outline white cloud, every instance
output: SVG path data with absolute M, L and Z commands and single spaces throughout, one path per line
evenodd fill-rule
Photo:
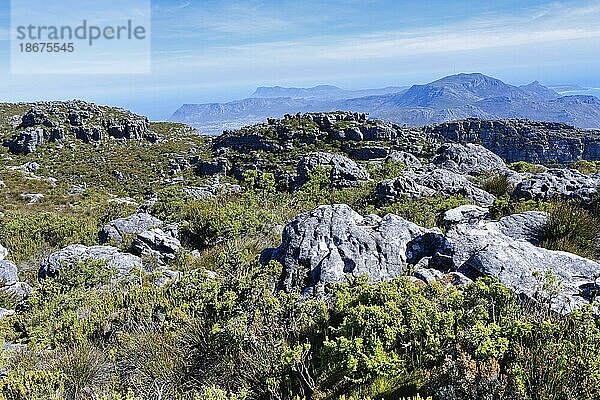
M 579 7 L 567 7 L 561 4 L 555 3 L 544 8 L 532 9 L 530 13 L 519 15 L 490 16 L 457 22 L 444 26 L 424 27 L 419 29 L 390 31 L 350 36 L 326 36 L 290 41 L 275 41 L 207 48 L 197 55 L 191 54 L 183 55 L 175 61 L 208 67 L 241 62 L 245 60 L 258 60 L 267 63 L 275 60 L 282 63 L 307 62 L 329 62 L 351 60 L 380 59 L 390 59 L 416 56 L 522 46 L 568 41 L 580 41 L 600 38 L 600 5 L 591 5 Z M 211 28 L 224 31 L 254 29 L 252 24 L 235 27 L 235 23 L 216 19 Z M 257 26 L 268 25 L 266 20 L 258 18 L 254 21 Z

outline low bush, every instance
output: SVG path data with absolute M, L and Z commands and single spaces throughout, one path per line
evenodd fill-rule
M 489 193 L 493 194 L 494 196 L 499 197 L 510 195 L 514 189 L 512 184 L 509 178 L 506 174 L 502 174 L 496 175 L 486 178 L 481 184 L 481 188 Z
M 541 234 L 542 240 L 541 245 L 549 249 L 565 251 L 580 255 L 589 258 L 596 258 L 598 255 L 598 239 L 600 236 L 600 221 L 588 211 L 578 204 L 571 202 L 562 202 L 554 205 L 550 210 L 550 217 Z
M 471 202 L 461 196 L 453 196 L 449 197 L 439 196 L 427 197 L 416 200 L 402 200 L 376 211 L 380 215 L 384 215 L 390 213 L 398 215 L 418 225 L 429 228 L 437 226 L 441 215 L 446 211 L 462 205 L 471 204 Z
M 538 165 L 523 161 L 519 161 L 509 164 L 509 168 L 517 172 L 522 173 L 530 173 L 534 174 L 544 172 L 548 169 L 542 165 Z

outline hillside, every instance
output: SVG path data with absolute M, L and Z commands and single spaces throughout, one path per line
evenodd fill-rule
M 599 247 L 600 133 L 563 124 L 522 120 L 461 120 L 415 128 L 378 120 L 358 112 L 309 113 L 288 115 L 213 136 L 203 136 L 185 124 L 153 122 L 124 110 L 75 101 L 0 105 L 0 115 L 0 267 L 0 332 L 3 338 L 0 399 L 167 399 L 184 400 L 409 399 L 458 399 L 594 400 L 600 397 Z M 443 100 L 457 103 L 463 89 L 479 99 L 500 82 L 483 79 L 480 87 L 458 85 Z M 527 89 L 501 88 L 507 96 L 554 97 L 535 84 Z
M 282 116 L 287 113 L 345 110 L 366 112 L 375 117 L 395 123 L 416 126 L 467 118 L 500 119 L 511 119 L 515 118 L 567 123 L 582 128 L 600 128 L 600 100 L 592 96 L 561 96 L 555 91 L 536 82 L 521 86 L 514 86 L 484 75 L 475 73 L 452 75 L 424 85 L 415 85 L 409 88 L 389 88 L 390 92 L 377 93 L 378 90 L 357 92 L 344 91 L 336 87 L 326 86 L 305 89 L 299 88 L 259 88 L 252 98 L 221 104 L 186 104 L 173 114 L 172 120 L 191 124 L 207 134 L 216 134 L 225 129 L 234 129 L 250 123 L 256 123 L 270 116 Z

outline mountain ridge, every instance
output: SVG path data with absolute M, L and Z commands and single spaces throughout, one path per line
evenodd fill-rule
M 344 98 L 341 93 L 351 94 L 357 91 L 347 91 L 331 85 L 320 85 L 310 88 L 261 87 L 254 92 L 255 97 L 223 103 L 199 104 L 185 104 L 172 115 L 171 121 L 188 123 L 209 134 L 261 121 L 268 117 L 275 117 L 302 112 L 325 112 L 339 110 L 349 110 L 368 113 L 374 117 L 396 123 L 418 126 L 467 118 L 501 119 L 520 118 L 551 122 L 563 122 L 582 128 L 600 128 L 600 100 L 593 96 L 574 95 L 562 96 L 556 91 L 536 81 L 526 85 L 515 86 L 481 73 L 463 73 L 444 77 L 426 84 L 414 85 L 407 89 L 384 94 L 372 94 L 379 89 L 359 91 L 370 95 Z

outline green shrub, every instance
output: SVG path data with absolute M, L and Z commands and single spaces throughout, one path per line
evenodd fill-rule
M 589 175 L 595 174 L 599 172 L 600 172 L 600 162 L 596 161 L 595 161 L 580 160 L 570 166 L 570 168 L 574 169 L 584 174 Z
M 59 372 L 37 369 L 34 370 L 16 371 L 0 381 L 0 400 L 62 400 L 62 378 Z
M 390 160 L 386 160 L 380 166 L 370 168 L 369 171 L 372 179 L 377 182 L 388 179 L 392 179 L 402 175 L 402 172 L 406 170 L 404 163 L 398 161 Z
M 456 207 L 470 203 L 471 202 L 461 196 L 453 196 L 449 197 L 439 196 L 433 197 L 425 197 L 421 199 L 411 200 L 401 200 L 391 205 L 376 211 L 380 215 L 384 215 L 390 213 L 398 215 L 418 225 L 429 228 L 435 227 L 438 223 L 439 217 L 446 211 Z
M 500 197 L 508 195 L 512 193 L 513 188 L 508 176 L 509 175 L 503 174 L 492 176 L 484 180 L 481 185 L 481 188 L 497 197 Z
M 97 223 L 92 217 L 83 215 L 79 216 L 63 215 L 49 212 L 43 213 L 32 213 L 24 211 L 6 213 L 5 217 L 0 220 L 0 242 L 10 249 L 10 258 L 17 263 L 34 259 L 45 251 L 63 247 L 77 243 L 88 245 L 97 244 Z
M 552 203 L 542 201 L 530 200 L 514 200 L 508 195 L 503 195 L 505 196 L 497 197 L 493 204 L 490 208 L 490 212 L 493 218 L 498 219 L 510 215 L 527 211 L 543 211 L 548 212 L 553 207 Z
M 547 223 L 542 230 L 542 240 L 541 245 L 549 249 L 569 252 L 589 258 L 595 258 L 598 254 L 598 238 L 600 234 L 600 221 L 589 212 L 576 203 L 570 202 L 561 202 L 553 206 L 550 211 L 550 217 Z
M 530 173 L 534 174 L 544 172 L 547 170 L 544 166 L 538 165 L 523 161 L 519 161 L 511 164 L 509 164 L 509 168 L 517 172 L 522 173 Z

